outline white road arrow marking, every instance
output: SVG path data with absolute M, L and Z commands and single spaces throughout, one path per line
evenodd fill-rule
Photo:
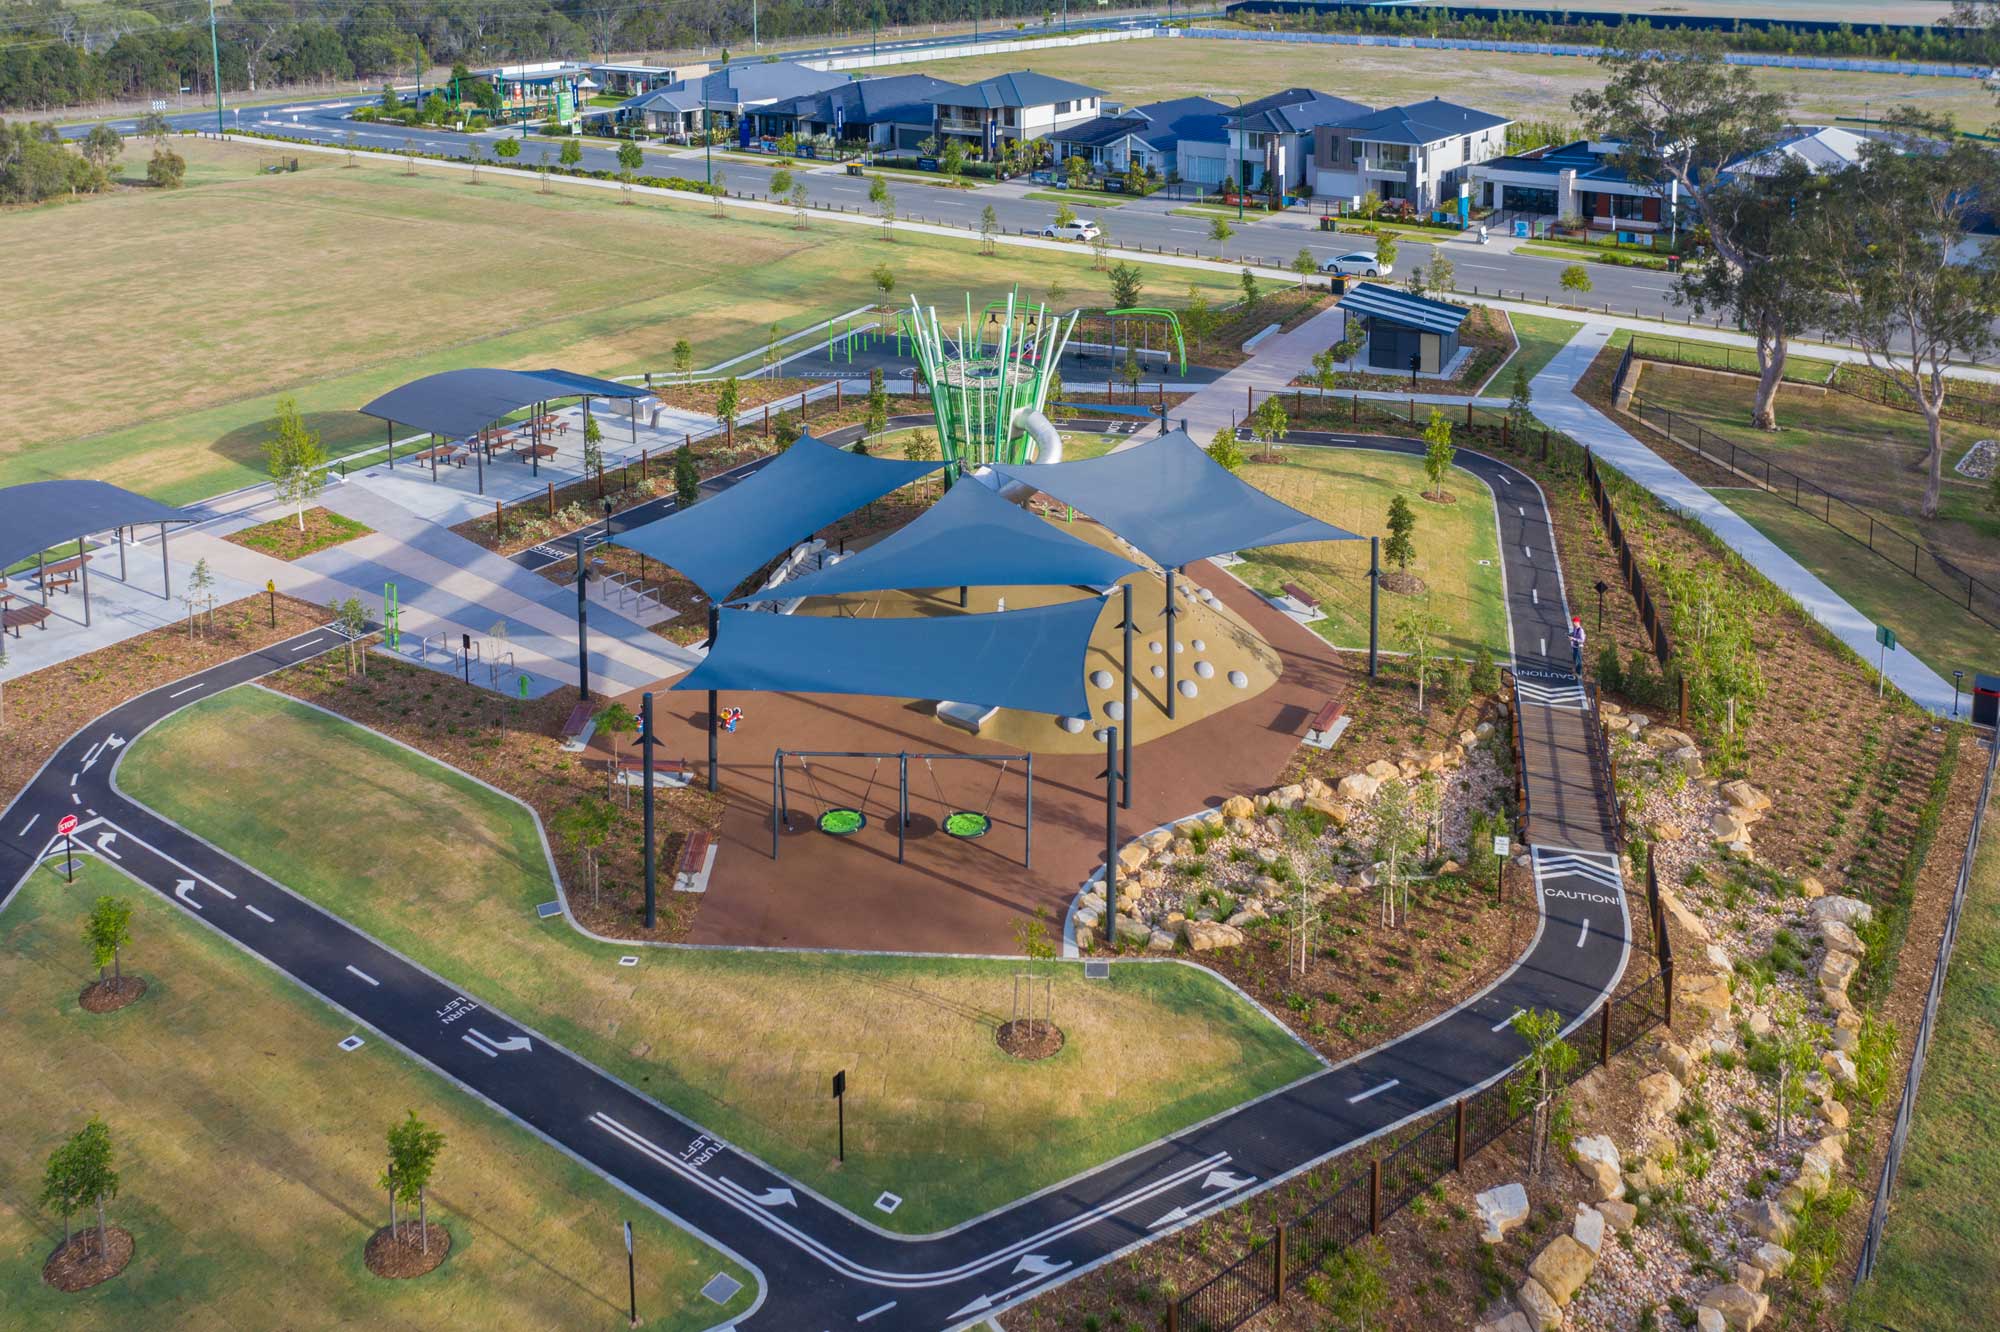
M 1148 1224 L 1148 1230 L 1154 1230 L 1184 1220 L 1191 1214 L 1188 1208 L 1184 1206 L 1178 1206 L 1164 1213 Z
M 116 831 L 106 831 L 98 837 L 96 845 L 99 853 L 113 860 L 122 860 L 121 856 L 111 850 L 109 845 L 118 835 Z
M 1013 1269 L 1013 1274 L 1018 1275 L 1028 1273 L 1037 1276 L 1047 1276 L 1061 1271 L 1071 1266 L 1070 1261 L 1056 1262 L 1044 1255 L 1033 1254 L 1023 1256 Z
M 773 1207 L 786 1205 L 797 1206 L 795 1194 L 789 1188 L 776 1187 L 767 1190 L 760 1194 L 752 1194 L 747 1190 L 743 1190 L 745 1196 L 751 1201 L 766 1207 Z
M 121 747 L 127 742 L 114 732 L 108 736 L 103 743 L 107 747 L 113 749 Z
M 1582 921 L 1577 946 L 1580 948 L 1584 946 L 1589 930 L 1590 924 L 1587 917 Z
M 1203 1181 L 1202 1187 L 1206 1189 L 1218 1188 L 1228 1191 L 1243 1188 L 1255 1182 L 1255 1177 L 1239 1176 L 1223 1170 L 1209 1172 Z
M 468 1029 L 471 1035 L 491 1046 L 494 1050 L 510 1052 L 524 1052 L 531 1051 L 532 1047 L 530 1040 L 524 1036 L 516 1035 L 500 1040 L 496 1040 L 475 1029 Z
M 192 891 L 196 886 L 195 881 L 190 879 L 182 879 L 177 882 L 174 895 L 195 910 L 203 910 L 201 904 L 195 901 L 191 895 Z

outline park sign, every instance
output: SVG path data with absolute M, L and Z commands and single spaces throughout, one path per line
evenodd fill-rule
M 1881 651 L 1878 655 L 1878 699 L 1884 696 L 1886 685 L 1886 653 L 1897 648 L 1896 634 L 1887 625 L 1877 625 L 1875 633 L 1876 640 L 1881 646 Z
M 67 814 L 60 819 L 57 825 L 57 835 L 66 837 L 70 836 L 78 826 L 79 820 L 75 814 Z
M 1875 633 L 1876 640 L 1886 650 L 1895 650 L 1898 644 L 1895 632 L 1885 625 L 1877 625 Z

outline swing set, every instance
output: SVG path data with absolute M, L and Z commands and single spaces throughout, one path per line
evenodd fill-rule
M 1032 865 L 1033 759 L 1031 754 L 978 754 L 869 751 L 790 751 L 774 750 L 772 774 L 772 858 L 778 859 L 780 831 L 793 828 L 786 760 L 796 759 L 814 805 L 813 826 L 823 834 L 835 837 L 852 837 L 867 828 L 869 802 L 885 761 L 897 762 L 898 801 L 896 810 L 897 862 L 903 864 L 911 812 L 910 771 L 912 762 L 921 763 L 932 782 L 938 813 L 938 826 L 947 836 L 967 841 L 982 838 L 994 828 L 993 804 L 1012 764 L 1023 764 L 1025 785 L 1023 865 Z M 953 803 L 945 793 L 936 765 L 952 761 L 998 765 L 993 784 L 982 807 L 968 808 Z M 823 794 L 812 768 L 815 761 L 857 759 L 873 761 L 863 793 L 855 805 L 834 804 Z

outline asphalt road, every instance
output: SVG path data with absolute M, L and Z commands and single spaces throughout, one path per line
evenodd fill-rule
M 1629 954 L 1629 915 L 1614 854 L 1534 847 L 1540 926 L 1529 951 L 1486 991 L 1420 1030 L 1216 1119 L 951 1231 L 919 1238 L 895 1236 L 836 1206 L 565 1050 L 515 1016 L 495 1009 L 121 795 L 114 782 L 117 761 L 150 725 L 200 699 L 339 646 L 337 635 L 321 629 L 158 688 L 98 718 L 64 745 L 0 818 L 0 882 L 12 889 L 62 848 L 54 826 L 65 813 L 80 817 L 76 839 L 355 1020 L 360 1030 L 389 1041 L 756 1269 L 766 1286 L 762 1304 L 737 1324 L 747 1329 L 935 1329 L 967 1326 L 1048 1286 L 1502 1077 L 1524 1049 L 1508 1020 L 1526 1008 L 1550 1008 L 1579 1023 L 1618 982 Z M 1461 451 L 1460 460 L 1517 503 L 1512 521 L 1501 504 L 1510 615 L 1517 649 L 1564 623 L 1560 591 L 1551 596 L 1534 544 L 1548 526 L 1534 483 L 1499 462 Z M 1368 441 L 1361 446 L 1421 450 L 1415 441 Z M 1533 657 L 1517 663 L 1524 672 L 1548 669 Z

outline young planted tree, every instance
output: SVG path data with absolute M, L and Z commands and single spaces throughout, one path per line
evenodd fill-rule
M 1534 1008 L 1512 1018 L 1512 1028 L 1530 1047 L 1505 1087 L 1512 1115 L 1532 1114 L 1529 1175 L 1540 1175 L 1547 1163 L 1552 1142 L 1559 1149 L 1568 1144 L 1570 1115 L 1567 1093 L 1569 1077 L 1579 1059 L 1577 1050 L 1562 1038 L 1563 1019 L 1557 1012 Z
M 1232 473 L 1238 472 L 1248 459 L 1240 447 L 1236 428 L 1228 426 L 1217 428 L 1206 451 L 1211 459 Z
M 1137 264 L 1122 260 L 1110 268 L 1108 276 L 1114 308 L 1130 308 L 1138 305 L 1143 294 L 1144 272 Z
M 1677 195 L 1702 218 L 1716 263 L 1682 273 L 1675 298 L 1699 310 L 1718 309 L 1735 316 L 1756 338 L 1761 381 L 1752 424 L 1775 429 L 1775 400 L 1791 335 L 1813 322 L 1818 299 L 1787 203 L 1774 215 L 1769 205 L 1787 196 L 1755 183 L 1723 178 L 1716 168 L 1764 150 L 1777 140 L 1786 122 L 1786 95 L 1759 84 L 1748 68 L 1727 63 L 1720 34 L 1662 30 L 1625 49 L 1606 48 L 1598 61 L 1608 75 L 1604 87 L 1571 98 L 1590 138 L 1622 144 L 1613 161 L 1632 182 Z M 1729 271 L 1721 275 L 1707 272 L 1715 264 Z
M 789 201 L 794 211 L 795 226 L 803 231 L 808 225 L 808 192 L 805 183 L 801 181 L 794 184 L 789 195 Z
M 64 1249 L 72 1242 L 70 1219 L 80 1209 L 93 1205 L 97 1211 L 96 1254 L 101 1259 L 106 1251 L 107 1232 L 106 1203 L 117 1196 L 120 1179 L 113 1165 L 113 1149 L 107 1125 L 95 1116 L 86 1125 L 53 1152 L 46 1163 L 40 1205 L 54 1208 L 62 1215 L 65 1227 Z
M 865 409 L 864 436 L 877 435 L 887 428 L 889 417 L 888 397 L 885 390 L 883 371 L 879 366 L 870 369 Z
M 690 447 L 685 444 L 674 452 L 673 479 L 677 508 L 685 509 L 693 505 L 699 498 L 700 476 Z
M 346 672 L 350 675 L 355 673 L 358 659 L 361 671 L 365 677 L 367 656 L 365 649 L 357 652 L 362 636 L 367 632 L 369 621 L 368 610 L 358 596 L 350 596 L 344 600 L 329 602 L 328 611 L 333 628 L 343 639 Z
M 1381 894 L 1379 924 L 1390 929 L 1407 923 L 1408 897 L 1408 878 L 1421 841 L 1421 827 L 1410 789 L 1403 781 L 1391 778 L 1379 787 L 1370 806 L 1374 829 L 1369 849 Z
M 1242 302 L 1246 312 L 1255 312 L 1262 296 L 1254 274 L 1249 267 L 1245 266 L 1239 271 L 1239 286 L 1243 294 Z
M 1136 400 L 1139 385 L 1143 379 L 1143 369 L 1136 350 L 1128 347 L 1126 356 L 1119 370 L 1119 377 L 1126 387 Z
M 1388 1256 L 1380 1238 L 1341 1247 L 1325 1260 L 1323 1268 L 1327 1283 L 1323 1304 L 1334 1317 L 1359 1332 L 1369 1332 L 1370 1320 L 1381 1317 L 1388 1307 L 1389 1293 L 1385 1275 Z
M 761 368 L 767 376 L 774 377 L 782 358 L 780 350 L 783 339 L 780 324 L 775 322 L 768 327 L 766 340 L 761 353 Z
M 1944 449 L 1943 412 L 1950 384 L 1947 373 L 1953 361 L 1982 362 L 2000 345 L 1994 322 L 2000 311 L 2000 249 L 1991 239 L 1975 244 L 1972 227 L 2000 186 L 2000 169 L 1987 148 L 1962 139 L 1929 148 L 1871 139 L 1863 146 L 1861 165 L 1841 174 L 1842 207 L 1821 210 L 1821 242 L 1816 248 L 1831 278 L 1834 326 L 1860 345 L 1871 368 L 1887 377 L 1918 405 L 1929 432 L 1921 516 L 1935 519 L 1940 506 Z M 1924 122 L 1938 134 L 1948 132 L 1948 124 Z M 1900 118 L 1921 120 L 1913 110 Z
M 720 217 L 724 215 L 724 199 L 726 195 L 726 176 L 723 170 L 718 169 L 713 172 L 713 183 L 711 196 L 713 207 L 713 216 Z
M 379 1184 L 391 1193 L 391 1236 L 404 1243 L 397 1229 L 396 1207 L 399 1202 L 406 1211 L 413 1201 L 418 1209 L 420 1248 L 428 1254 L 427 1188 L 445 1144 L 444 1134 L 427 1126 L 409 1109 L 405 1120 L 391 1127 L 387 1134 L 388 1168 Z
M 1338 357 L 1334 348 L 1329 347 L 1313 354 L 1312 359 L 1314 384 L 1324 392 L 1329 391 L 1336 387 L 1341 367 L 1344 363 L 1344 358 Z
M 1452 424 L 1437 407 L 1433 407 L 1422 437 L 1425 444 L 1424 470 L 1431 487 L 1424 497 L 1443 503 L 1451 498 L 1444 484 L 1454 463 L 1455 451 L 1452 441 Z
M 772 173 L 769 183 L 769 197 L 774 200 L 782 199 L 789 194 L 794 182 L 794 177 L 788 168 L 780 167 Z
M 319 434 L 308 428 L 294 398 L 288 395 L 278 398 L 271 434 L 263 446 L 275 496 L 282 502 L 295 508 L 299 531 L 304 532 L 303 512 L 324 488 L 326 459 Z
M 188 611 L 190 641 L 194 638 L 198 627 L 203 624 L 203 611 L 209 612 L 209 623 L 212 628 L 213 592 L 216 580 L 204 557 L 198 559 L 187 581 L 181 597 Z
M 877 263 L 871 274 L 872 280 L 879 297 L 878 304 L 884 308 L 888 307 L 897 282 L 896 274 L 887 262 Z
M 1044 300 L 1051 312 L 1059 311 L 1071 292 L 1058 274 L 1051 277 L 1045 289 Z
M 694 351 L 689 341 L 684 337 L 676 340 L 671 351 L 671 363 L 675 373 L 685 380 L 692 374 Z
M 1100 227 L 1099 232 L 1089 242 L 1093 257 L 1093 267 L 1102 272 L 1107 266 L 1109 252 L 1112 242 L 1108 229 Z
M 996 244 L 995 238 L 1000 227 L 996 209 L 989 203 L 982 210 L 979 221 L 979 232 L 981 239 L 983 253 L 990 255 L 995 254 Z
M 104 982 L 106 966 L 111 967 L 114 983 L 122 983 L 121 950 L 131 942 L 132 905 L 130 900 L 106 894 L 98 897 L 84 923 L 83 938 L 99 971 L 99 983 Z
M 1052 1026 L 1052 978 L 1045 974 L 1046 963 L 1057 955 L 1058 949 L 1049 929 L 1049 913 L 1046 907 L 1037 906 L 1032 918 L 1015 922 L 1014 933 L 1017 949 L 1029 961 L 1025 977 L 1027 996 L 1027 1024 L 1031 1040 L 1041 1026 Z M 1034 999 L 1036 989 L 1041 989 L 1046 996 L 1041 1018 L 1037 1020 Z M 1020 1001 L 1022 986 L 1017 985 L 1013 1019 L 1019 1022 L 1022 1006 Z
M 920 429 L 912 432 L 903 445 L 903 454 L 906 460 L 916 462 L 936 461 L 939 456 L 939 448 L 936 438 L 930 431 Z M 921 496 L 923 477 L 912 483 L 913 494 Z
M 772 423 L 772 441 L 775 451 L 782 453 L 794 445 L 803 433 L 803 426 L 796 413 L 788 410 L 779 413 Z
M 1185 334 L 1198 352 L 1214 330 L 1216 318 L 1212 305 L 1204 292 L 1191 286 L 1189 290 L 1187 304 L 1179 317 Z
M 876 204 L 882 239 L 892 243 L 896 240 L 895 225 L 897 218 L 897 206 L 893 195 L 885 191 Z
M 616 791 L 620 785 L 621 736 L 637 731 L 638 719 L 624 704 L 614 702 L 597 712 L 594 719 L 597 729 L 606 735 L 610 743 L 612 754 L 608 775 L 607 792 Z M 630 804 L 630 787 L 625 787 L 627 808 Z
M 625 202 L 630 202 L 630 187 L 634 177 L 644 162 L 644 152 L 635 141 L 627 140 L 621 143 L 617 151 L 617 157 L 621 170 L 621 179 L 625 187 Z
M 1305 290 L 1311 277 L 1318 272 L 1318 262 L 1310 248 L 1301 246 L 1289 267 L 1300 277 L 1299 287 L 1301 291 Z
M 1442 299 L 1453 290 L 1455 283 L 1455 269 L 1451 260 L 1440 253 L 1435 256 L 1427 271 L 1426 289 L 1433 299 Z
M 1419 602 L 1406 608 L 1397 619 L 1396 629 L 1418 684 L 1417 708 L 1420 714 L 1426 711 L 1426 687 L 1443 663 L 1441 652 L 1443 637 L 1448 627 L 1442 618 L 1425 602 Z
M 1275 393 L 1265 399 L 1252 414 L 1251 423 L 1254 433 L 1262 445 L 1262 461 L 1272 462 L 1278 459 L 1278 446 L 1289 431 L 1289 417 L 1280 398 Z
M 741 391 L 738 379 L 735 375 L 729 375 L 718 389 L 716 412 L 717 423 L 724 431 L 727 439 L 733 442 L 733 426 L 740 407 Z
M 967 161 L 967 148 L 963 141 L 954 137 L 945 142 L 940 159 L 941 170 L 949 179 L 956 181 L 963 171 Z
M 1829 1036 L 1824 1026 L 1811 1021 L 1798 996 L 1783 992 L 1774 1001 L 1772 1011 L 1772 1032 L 1764 1044 L 1771 1056 L 1775 1081 L 1775 1115 L 1776 1145 L 1781 1152 L 1786 1146 L 1792 1119 L 1806 1108 L 1808 1101 L 1807 1080 L 1818 1068 L 1817 1049 Z
M 1058 203 L 1053 224 L 1059 236 L 1063 229 L 1076 222 L 1077 215 L 1074 209 L 1066 202 Z
M 1416 556 L 1412 537 L 1417 523 L 1417 515 L 1401 494 L 1392 497 L 1387 514 L 1386 523 L 1389 534 L 1382 550 L 1383 558 L 1397 571 L 1406 575 Z
M 1559 285 L 1564 292 L 1577 296 L 1589 293 L 1594 285 L 1585 265 L 1580 263 L 1570 263 L 1563 268 L 1559 276 Z
M 1216 245 L 1219 259 L 1223 254 L 1223 247 L 1234 236 L 1234 229 L 1226 218 L 1218 215 L 1212 218 L 1209 232 L 1210 238 Z
M 1513 369 L 1511 393 L 1507 413 L 1508 429 L 1517 441 L 1525 438 L 1534 423 L 1531 401 L 1530 381 L 1525 366 L 1517 363 Z
M 598 477 L 600 496 L 602 491 L 603 458 L 602 449 L 603 431 L 594 414 L 585 423 L 582 434 L 583 442 L 583 465 L 586 476 Z
M 1386 271 L 1392 266 L 1399 252 L 1399 246 L 1394 234 L 1387 232 L 1377 232 L 1375 253 L 1378 267 Z
M 556 836 L 568 844 L 581 863 L 583 876 L 590 888 L 593 908 L 599 905 L 601 886 L 598 850 L 610 836 L 615 819 L 615 813 L 610 803 L 596 794 L 581 797 L 558 812 L 554 820 Z

